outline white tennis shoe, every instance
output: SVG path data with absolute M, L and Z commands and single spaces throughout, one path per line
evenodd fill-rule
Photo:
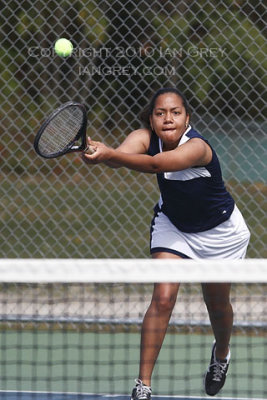
M 144 384 L 143 383 L 140 379 L 136 379 L 135 381 L 136 385 L 133 390 L 132 393 L 131 400 L 151 400 L 152 391 L 150 387 Z

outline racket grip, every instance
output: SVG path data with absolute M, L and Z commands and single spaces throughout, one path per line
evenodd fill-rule
M 89 145 L 85 148 L 84 152 L 88 154 L 93 154 L 95 151 L 93 147 Z

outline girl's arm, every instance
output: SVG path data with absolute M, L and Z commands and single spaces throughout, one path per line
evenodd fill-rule
M 124 153 L 131 154 L 145 154 L 148 150 L 150 142 L 151 132 L 147 129 L 139 129 L 130 133 L 126 138 L 119 146 L 116 150 Z M 112 168 L 118 168 L 122 166 L 121 164 L 113 160 L 110 159 L 102 162 L 106 163 L 104 164 Z M 93 143 L 100 143 L 98 142 L 94 142 L 89 139 L 88 143 L 93 150 L 93 152 L 96 148 Z M 85 161 L 89 161 L 89 157 Z M 93 162 L 94 165 L 98 162 Z
M 140 146 L 140 144 L 135 148 L 139 150 L 139 153 L 132 152 L 130 146 L 126 145 L 125 149 L 122 144 L 118 149 L 113 149 L 106 146 L 103 143 L 91 141 L 90 145 L 94 148 L 95 152 L 90 155 L 84 154 L 83 159 L 90 164 L 97 164 L 103 162 L 107 164 L 125 167 L 134 170 L 149 173 L 171 172 L 186 169 L 195 166 L 206 166 L 211 160 L 212 156 L 212 152 L 210 148 L 202 139 L 194 138 L 173 150 L 167 151 L 151 156 L 144 154 L 145 147 Z

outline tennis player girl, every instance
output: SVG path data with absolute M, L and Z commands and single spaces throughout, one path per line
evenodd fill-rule
M 143 172 L 157 174 L 160 196 L 151 225 L 150 251 L 153 258 L 230 259 L 244 259 L 250 235 L 242 216 L 229 192 L 225 188 L 217 155 L 207 140 L 190 126 L 190 115 L 188 103 L 184 95 L 174 88 L 163 88 L 155 93 L 144 116 L 147 127 L 132 132 L 117 149 L 109 148 L 102 143 L 89 140 L 89 144 L 94 151 L 93 155 L 84 153 L 81 158 L 89 164 L 105 163 L 111 167 L 124 167 Z M 151 303 L 145 315 L 142 326 L 140 366 L 139 375 L 132 393 L 132 400 L 151 399 L 151 377 L 168 325 L 178 293 L 179 283 L 157 283 L 154 287 Z M 203 296 L 206 304 L 215 338 L 212 350 L 211 360 L 204 381 L 206 393 L 213 396 L 223 387 L 230 359 L 229 345 L 233 321 L 233 313 L 229 297 L 230 283 L 209 283 L 202 285 Z

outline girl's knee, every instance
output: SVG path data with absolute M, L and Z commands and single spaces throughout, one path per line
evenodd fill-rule
M 233 310 L 230 302 L 223 302 L 225 303 L 214 304 L 210 303 L 206 303 L 207 309 L 211 317 L 212 315 L 213 319 L 218 320 L 222 319 L 226 317 L 232 317 L 233 315 Z
M 166 314 L 171 313 L 175 305 L 176 298 L 172 298 L 171 296 L 161 296 L 155 299 L 154 298 L 153 304 L 157 312 L 160 313 Z

